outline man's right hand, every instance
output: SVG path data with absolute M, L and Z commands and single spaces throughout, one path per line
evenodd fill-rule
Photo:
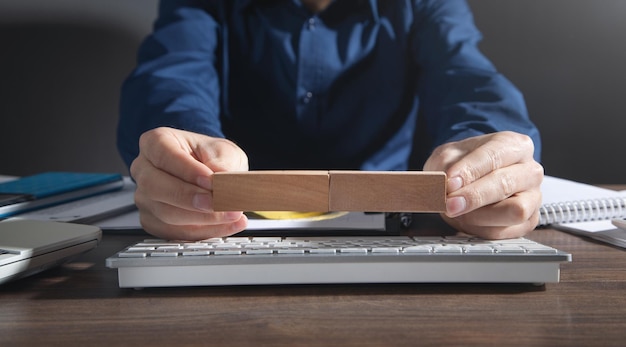
M 212 191 L 213 173 L 220 171 L 248 171 L 248 159 L 243 150 L 228 140 L 170 128 L 158 128 L 145 132 L 140 139 L 140 153 L 130 166 L 130 172 L 137 185 L 135 196 L 135 202 L 139 210 L 141 223 L 144 229 L 155 236 L 163 239 L 196 240 L 232 235 L 245 229 L 248 221 L 242 211 L 224 212 L 213 212 Z

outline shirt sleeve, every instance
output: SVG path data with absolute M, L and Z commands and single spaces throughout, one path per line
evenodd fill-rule
M 223 137 L 219 120 L 220 108 L 220 83 L 217 69 L 220 28 L 218 22 L 200 0 L 160 1 L 158 20 L 155 23 L 153 33 L 146 38 L 139 49 L 137 65 L 122 85 L 120 104 L 120 116 L 117 133 L 117 146 L 124 161 L 128 166 L 139 153 L 138 141 L 141 134 L 150 129 L 162 126 L 167 126 L 202 133 L 212 136 Z
M 416 19 L 414 33 L 413 52 L 420 71 L 418 92 L 420 100 L 420 124 L 425 126 L 431 149 L 446 142 L 461 140 L 473 136 L 499 131 L 510 130 L 529 135 L 535 143 L 535 160 L 540 158 L 541 144 L 538 130 L 529 118 L 524 99 L 520 92 L 511 82 L 498 72 L 494 66 L 479 50 L 477 46 L 482 37 L 475 25 L 471 11 L 465 0 L 447 0 L 445 1 L 416 1 L 414 7 Z

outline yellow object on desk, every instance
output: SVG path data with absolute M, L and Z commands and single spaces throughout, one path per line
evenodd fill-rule
M 291 220 L 302 219 L 321 220 L 332 219 L 347 214 L 347 212 L 305 212 L 283 211 L 255 211 L 247 213 L 250 218 L 260 217 L 264 219 L 279 220 Z

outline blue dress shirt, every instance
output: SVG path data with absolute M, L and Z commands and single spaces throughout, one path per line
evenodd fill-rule
M 162 0 L 153 33 L 142 44 L 138 56 L 138 65 L 123 85 L 117 145 L 127 165 L 138 155 L 138 137 L 146 130 L 163 125 L 233 140 L 248 154 L 252 169 L 331 169 L 394 170 L 419 169 L 430 152 L 436 145 L 496 131 L 511 130 L 531 135 L 536 145 L 535 159 L 539 159 L 540 141 L 537 129 L 529 120 L 522 95 L 476 48 L 482 34 L 475 27 L 470 9 L 464 0 L 336 0 L 318 14 L 311 13 L 297 0 Z

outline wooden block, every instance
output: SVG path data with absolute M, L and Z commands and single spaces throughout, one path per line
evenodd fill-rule
M 330 177 L 330 189 L 329 210 L 334 211 L 394 212 L 443 212 L 446 208 L 445 202 L 446 198 L 446 176 L 444 172 L 406 171 L 400 172 L 390 171 L 329 171 Z
M 249 171 L 247 172 L 220 172 L 215 174 L 213 180 L 213 205 L 215 211 L 314 211 L 318 212 L 335 211 L 393 212 L 445 212 L 446 186 L 446 174 L 441 172 L 405 171 L 290 171 Z
M 328 171 L 249 171 L 245 172 L 218 172 L 213 175 L 213 205 L 215 211 L 316 211 L 323 212 L 328 211 L 329 193 L 329 180 Z

